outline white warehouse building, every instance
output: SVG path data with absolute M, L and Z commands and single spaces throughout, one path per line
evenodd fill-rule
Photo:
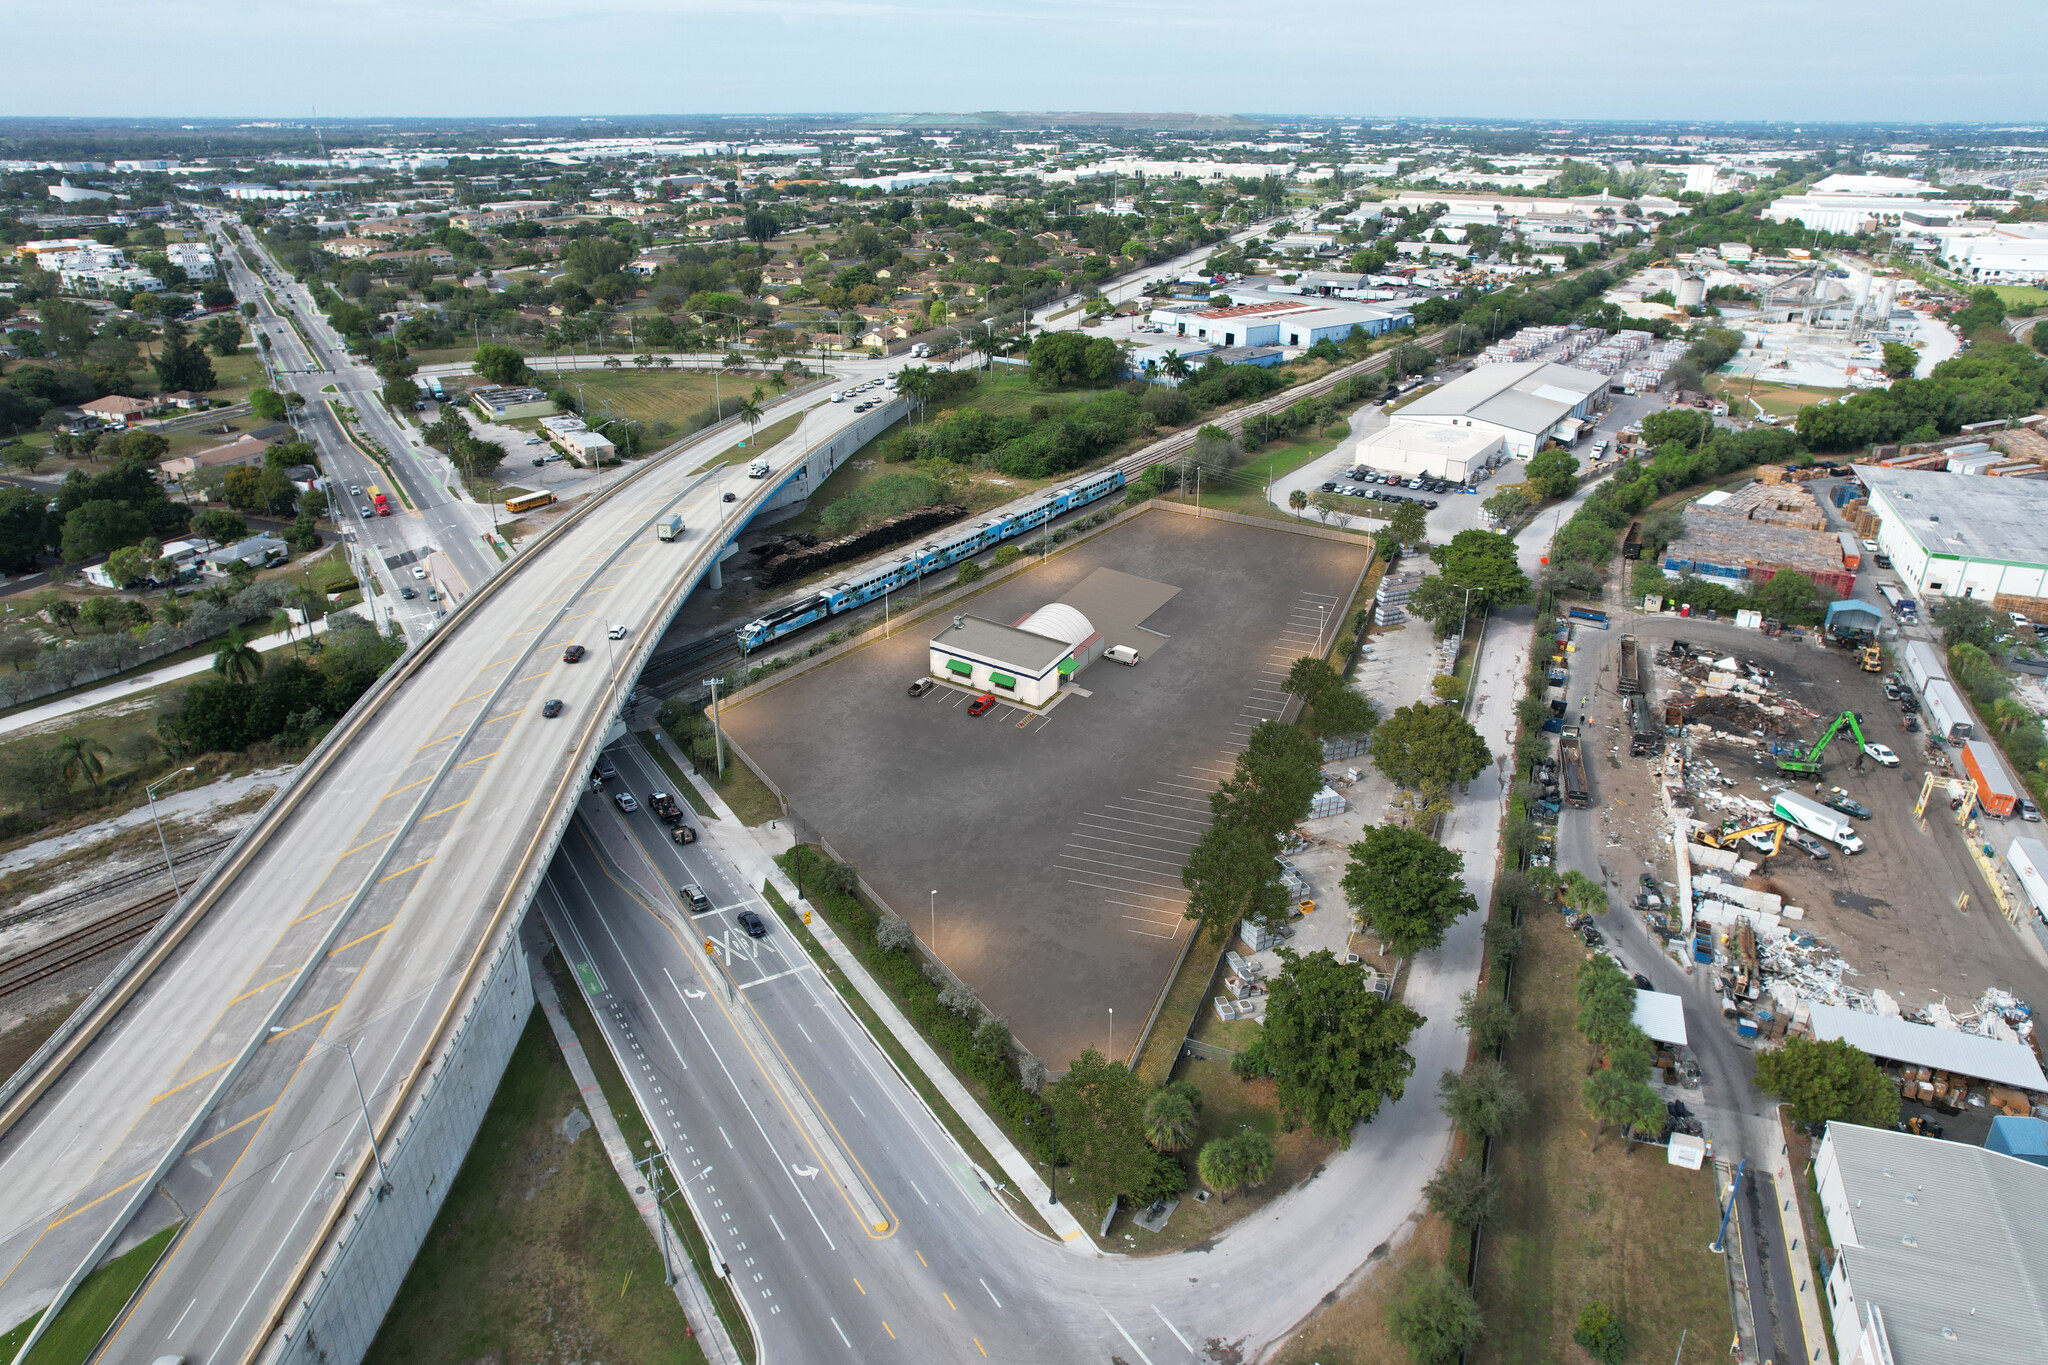
M 1481 472 L 1507 461 L 1504 438 L 1496 431 L 1466 427 L 1404 422 L 1397 419 L 1386 427 L 1361 439 L 1355 451 L 1356 463 L 1370 469 L 1412 477 L 1431 477 L 1467 483 Z
M 1941 598 L 2028 599 L 2038 605 L 2000 607 L 2048 620 L 2048 506 L 2048 483 L 2034 480 L 1857 465 L 1856 473 L 1869 491 L 1869 509 L 1880 521 L 1877 543 L 1915 597 L 1938 603 Z
M 1394 415 L 1395 425 L 1412 424 L 1461 429 L 1500 437 L 1508 457 L 1528 457 L 1554 436 L 1568 441 L 1577 436 L 1577 423 L 1590 416 L 1609 387 L 1609 376 L 1540 360 L 1483 365 L 1408 404 Z
M 1068 604 L 1056 602 L 1043 607 L 1011 626 L 970 615 L 958 615 L 930 641 L 929 671 L 935 677 L 1037 708 L 1047 705 L 1058 693 L 1062 682 L 1088 660 L 1091 648 L 1100 644 L 1099 633 L 1083 614 Z

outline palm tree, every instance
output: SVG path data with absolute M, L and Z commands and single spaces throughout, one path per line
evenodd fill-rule
M 931 373 L 927 366 L 904 367 L 897 376 L 897 391 L 911 401 L 914 410 L 921 408 L 931 389 Z
M 275 633 L 284 633 L 293 644 L 295 657 L 299 652 L 298 643 L 296 636 L 296 623 L 288 610 L 281 607 L 274 611 L 270 624 Z
M 741 400 L 734 414 L 737 418 L 748 425 L 750 430 L 750 443 L 753 436 L 757 434 L 758 425 L 764 419 L 764 412 L 760 400 L 761 395 L 758 388 L 752 397 Z
M 229 681 L 248 683 L 262 671 L 263 661 L 260 652 L 247 642 L 239 630 L 230 633 L 216 649 L 212 666 L 213 670 Z
M 1199 1124 L 1194 1107 L 1186 1095 L 1174 1089 L 1160 1089 L 1149 1098 L 1144 1111 L 1143 1120 L 1148 1141 L 1161 1152 L 1182 1151 L 1192 1140 Z
M 1161 359 L 1160 367 L 1165 374 L 1177 382 L 1184 381 L 1192 372 L 1188 361 L 1175 350 L 1168 350 Z
M 1197 1173 L 1201 1180 L 1221 1197 L 1227 1199 L 1227 1194 L 1244 1183 L 1234 1140 L 1227 1137 L 1212 1140 L 1202 1147 L 1197 1157 Z
M 97 740 L 83 732 L 73 732 L 60 739 L 57 749 L 63 760 L 63 772 L 68 782 L 79 775 L 85 776 L 95 788 L 104 770 L 102 758 L 111 752 Z
M 1298 514 L 1306 510 L 1309 504 L 1309 497 L 1305 490 L 1297 488 L 1289 492 L 1288 503 L 1291 509 Z

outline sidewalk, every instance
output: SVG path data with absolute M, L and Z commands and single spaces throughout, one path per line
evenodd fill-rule
M 1048 1205 L 1049 1189 L 1030 1163 L 975 1100 L 820 914 L 808 924 L 785 925 L 792 933 L 808 929 L 924 1074 L 1003 1169 L 1013 1189 L 1027 1199 L 1066 1244 L 1085 1255 L 1099 1252 L 1065 1204 Z M 805 908 L 793 884 L 773 861 L 755 833 L 739 821 L 715 790 L 696 776 L 693 767 L 665 732 L 657 725 L 652 733 L 718 815 L 718 823 L 704 822 L 701 835 L 740 870 L 749 886 L 771 883 L 790 906 Z
M 634 1166 L 627 1143 L 587 1061 L 583 1049 L 561 1007 L 552 981 L 536 956 L 529 952 L 528 962 L 537 1004 L 542 1008 L 615 1171 L 630 1194 L 652 1238 L 661 1239 L 653 1197 L 631 1193 L 645 1188 L 644 1181 Z M 671 1252 L 677 1272 L 675 1293 L 697 1332 L 697 1339 L 711 1365 L 740 1365 L 741 1358 L 728 1335 L 688 1254 L 679 1245 Z
M 0 735 L 46 723 L 181 679 L 209 672 L 214 662 L 209 654 L 180 663 L 135 674 L 87 691 L 78 692 L 0 719 Z M 289 646 L 294 635 L 304 638 L 302 630 L 293 634 L 275 633 L 248 641 L 260 652 Z M 327 617 L 312 622 L 312 634 L 323 633 L 327 626 Z M 361 614 L 358 609 L 351 607 L 348 612 Z

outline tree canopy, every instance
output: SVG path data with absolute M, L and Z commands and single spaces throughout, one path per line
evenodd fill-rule
M 1148 1143 L 1144 1119 L 1149 1089 L 1121 1063 L 1113 1062 L 1091 1047 L 1073 1062 L 1066 1076 L 1044 1090 L 1044 1097 L 1056 1116 L 1059 1155 L 1067 1160 L 1067 1185 L 1084 1203 L 1100 1208 L 1118 1195 L 1149 1200 L 1162 1174 L 1161 1160 L 1173 1164 Z
M 1357 734 L 1369 731 L 1377 722 L 1377 712 L 1370 701 L 1348 685 L 1342 672 L 1323 658 L 1304 655 L 1292 664 L 1285 687 L 1302 698 L 1307 712 L 1307 721 L 1316 734 L 1329 735 Z
M 1495 532 L 1472 529 L 1459 532 L 1448 544 L 1431 548 L 1430 557 L 1442 568 L 1442 577 L 1450 584 L 1470 591 L 1472 610 L 1482 610 L 1517 605 L 1530 599 L 1532 584 L 1517 562 L 1517 549 L 1511 537 Z
M 1559 498 L 1569 496 L 1577 487 L 1578 460 L 1568 452 L 1558 447 L 1540 453 L 1531 458 L 1525 470 L 1525 480 L 1541 491 L 1545 496 Z
M 1442 787 L 1471 780 L 1493 760 L 1489 748 L 1455 703 L 1402 706 L 1376 727 L 1373 744 L 1374 763 L 1388 778 L 1406 789 L 1431 785 Z
M 1415 1065 L 1406 1044 L 1424 1018 L 1403 1003 L 1384 1000 L 1372 989 L 1362 965 L 1341 963 L 1326 949 L 1302 957 L 1291 949 L 1281 949 L 1282 969 L 1271 988 L 1262 1039 L 1276 1087 L 1282 1121 L 1289 1129 L 1305 1126 L 1318 1136 L 1349 1147 L 1352 1127 L 1371 1120 L 1386 1099 L 1399 1100 Z
M 1449 926 L 1466 913 L 1477 908 L 1477 901 L 1462 881 L 1463 857 L 1419 832 L 1395 825 L 1368 826 L 1360 840 L 1350 846 L 1350 860 L 1341 882 L 1347 900 L 1369 933 L 1385 941 L 1397 956 L 1408 957 L 1440 945 Z
M 1758 1055 L 1757 1085 L 1791 1104 L 1795 1119 L 1812 1124 L 1838 1120 L 1886 1129 L 1898 1120 L 1900 1098 L 1896 1087 L 1870 1057 L 1847 1041 L 1789 1037 L 1781 1048 Z

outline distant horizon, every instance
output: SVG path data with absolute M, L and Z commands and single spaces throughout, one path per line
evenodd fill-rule
M 1649 9 L 1617 17 L 1605 5 L 1535 7 L 1522 0 L 1478 0 L 1437 17 L 1378 5 L 1330 20 L 1253 12 L 1218 0 L 1138 0 L 1113 8 L 1067 0 L 998 7 L 943 0 L 582 0 L 335 0 L 318 7 L 251 7 L 242 0 L 101 0 L 91 18 L 132 54 L 115 81 L 82 80 L 72 63 L 22 61 L 0 98 L 0 117 L 205 119 L 386 118 L 448 119 L 873 116 L 915 105 L 937 110 L 1086 110 L 1112 104 L 1230 118 L 1226 107 L 1299 111 L 1246 118 L 1403 117 L 1345 113 L 1347 107 L 1465 106 L 1456 119 L 1910 125 L 2035 123 L 2043 104 L 2038 56 L 2048 38 L 2048 8 L 2033 0 L 1979 0 L 1963 24 L 1930 23 L 1925 7 L 1900 0 L 1822 1 L 1789 8 L 1772 0 L 1727 0 L 1712 13 Z M 10 26 L 18 54 L 74 49 L 79 15 L 61 6 L 21 7 Z M 671 101 L 721 113 L 621 113 Z

